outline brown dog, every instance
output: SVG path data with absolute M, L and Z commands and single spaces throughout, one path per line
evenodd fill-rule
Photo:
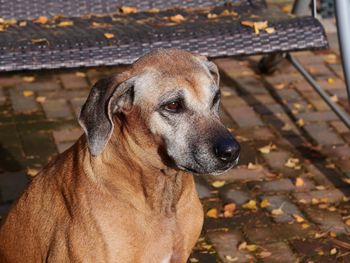
M 220 95 L 218 87 L 219 77 L 216 66 L 203 57 L 183 51 L 171 49 L 162 49 L 150 53 L 138 60 L 124 73 L 101 80 L 96 83 L 82 109 L 79 121 L 86 133 L 74 145 L 46 166 L 34 179 L 4 220 L 0 232 L 0 261 L 17 263 L 26 262 L 114 262 L 131 263 L 140 262 L 151 263 L 186 262 L 201 230 L 203 218 L 203 211 L 195 189 L 193 178 L 189 172 L 200 174 L 217 174 L 228 170 L 238 161 L 239 145 L 221 123 L 218 116 Z

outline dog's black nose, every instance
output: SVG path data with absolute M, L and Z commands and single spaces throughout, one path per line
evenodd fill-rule
M 221 160 L 228 163 L 238 158 L 240 151 L 240 146 L 238 142 L 231 136 L 224 136 L 226 137 L 222 137 L 216 142 L 214 150 L 215 150 L 215 155 Z

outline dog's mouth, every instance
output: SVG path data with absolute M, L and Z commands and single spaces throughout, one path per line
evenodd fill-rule
M 207 175 L 211 175 L 215 176 L 220 175 L 237 166 L 239 161 L 240 156 L 239 156 L 231 163 L 230 163 L 222 168 L 218 169 L 214 171 L 205 171 L 197 170 L 197 169 L 186 166 L 178 165 L 178 167 L 179 169 L 184 171 L 189 172 L 196 175 L 202 175 L 206 174 Z

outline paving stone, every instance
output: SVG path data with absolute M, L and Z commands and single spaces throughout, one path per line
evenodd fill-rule
M 5 95 L 2 87 L 0 87 L 0 106 L 4 105 L 6 102 L 6 96 Z
M 259 113 L 260 114 L 265 115 L 269 115 L 279 113 L 281 113 L 286 112 L 280 104 L 268 104 L 266 105 L 257 105 L 254 107 L 255 111 Z
M 322 148 L 322 153 L 331 158 L 349 158 L 350 156 L 350 147 L 347 145 L 339 145 L 337 146 L 326 146 Z
M 305 164 L 305 166 L 307 170 L 310 177 L 311 178 L 315 181 L 316 181 L 318 185 L 320 185 L 331 188 L 335 186 L 338 187 L 344 187 L 348 186 L 340 179 L 340 174 L 338 173 L 333 169 L 327 169 L 324 165 L 323 163 L 317 163 L 311 164 Z
M 289 83 L 293 83 L 298 81 L 302 78 L 300 74 L 295 72 L 293 73 L 285 73 L 275 72 L 274 74 L 267 76 L 265 76 L 265 78 L 271 85 L 282 84 L 280 83 L 286 84 L 287 87 Z
M 225 111 L 221 109 L 219 113 L 220 119 L 222 123 L 223 123 L 225 127 L 230 129 L 232 130 L 236 128 L 237 126 L 232 119 Z M 79 110 L 80 112 L 80 108 L 79 106 Z
M 241 182 L 248 181 L 254 181 L 261 180 L 266 177 L 266 170 L 262 169 L 252 170 L 242 167 L 238 167 L 234 169 L 232 169 L 222 175 L 215 176 L 214 178 L 218 180 L 224 180 L 228 182 L 232 182 L 243 181 Z
M 333 72 L 339 77 L 343 80 L 344 80 L 344 77 L 343 68 L 341 64 L 328 64 L 328 68 L 329 66 Z
M 89 85 L 85 78 L 79 77 L 74 73 L 67 73 L 63 74 L 59 74 L 61 75 L 59 76 L 64 88 L 67 89 L 81 89 L 89 87 Z
M 280 112 L 278 112 L 273 115 L 269 115 L 263 116 L 264 121 L 270 125 L 271 126 L 275 128 L 275 130 L 284 135 L 291 135 L 296 136 L 296 135 L 300 136 L 301 134 L 300 130 L 297 127 L 294 122 L 292 122 L 290 118 L 287 114 Z M 286 125 L 288 125 L 290 129 L 286 130 L 285 129 Z
M 287 192 L 298 191 L 296 192 L 303 191 L 309 191 L 309 190 L 314 188 L 315 187 L 314 183 L 310 180 L 306 178 L 303 178 L 304 185 L 296 187 L 294 182 L 290 179 L 286 178 L 281 179 L 274 180 L 270 181 L 262 182 L 255 183 L 254 188 L 256 190 L 258 190 L 262 192 Z
M 339 119 L 335 113 L 330 111 L 324 112 L 319 111 L 317 112 L 306 112 L 297 114 L 297 118 L 300 119 L 302 119 L 307 122 L 324 122 L 337 120 Z
M 23 83 L 19 84 L 16 86 L 19 90 L 24 91 L 22 90 L 40 91 L 59 90 L 61 89 L 61 87 L 59 83 L 53 80 L 49 80 L 51 81 L 44 81 L 29 83 Z
M 323 89 L 328 90 L 332 90 L 332 91 L 337 89 L 341 90 L 345 90 L 346 92 L 345 85 L 344 81 L 338 78 L 332 78 L 332 82 L 330 82 L 326 79 L 317 81 L 318 83 Z
M 62 153 L 71 147 L 75 142 L 76 141 L 72 141 L 68 142 L 68 141 L 66 142 L 61 142 L 56 144 L 57 148 L 59 153 Z
M 330 231 L 335 232 L 339 234 L 346 234 L 350 233 L 350 227 L 345 224 L 342 219 L 342 217 L 339 212 L 335 211 L 336 212 L 332 212 L 327 210 L 321 209 L 314 207 L 305 207 L 304 211 L 305 211 L 309 218 L 313 221 L 318 224 L 322 231 Z
M 22 193 L 29 181 L 24 171 L 20 172 L 8 172 L 0 174 L 0 196 L 1 196 L 0 200 L 3 202 L 7 202 L 12 201 L 18 198 L 21 193 Z
M 84 98 L 74 98 L 70 100 L 71 103 L 76 117 L 77 119 L 80 115 L 81 109 L 83 104 L 85 103 L 86 99 Z
M 276 137 L 272 131 L 269 128 L 265 127 L 253 127 L 251 128 L 243 128 L 237 129 L 234 133 L 237 135 L 239 135 L 245 138 L 248 138 L 252 140 L 271 141 L 275 139 Z
M 244 250 L 238 250 L 238 245 L 244 241 L 243 237 L 241 233 L 237 231 L 212 231 L 207 233 L 208 237 L 211 242 L 215 247 L 220 259 L 224 263 L 229 263 L 233 261 L 228 259 L 232 258 L 236 258 L 234 262 L 247 262 L 254 258 Z
M 284 213 L 280 215 L 273 216 L 273 220 L 277 223 L 284 223 L 291 222 L 295 221 L 293 215 L 297 214 L 298 215 L 303 216 L 302 215 L 301 211 L 297 208 L 297 206 L 292 203 L 286 196 L 273 196 L 263 195 L 262 197 L 261 195 L 261 200 L 268 199 L 269 201 L 269 206 L 265 207 L 267 208 L 265 209 L 271 213 L 273 209 L 281 209 Z
M 238 95 L 236 91 L 233 87 L 228 86 L 222 83 L 221 82 L 220 86 L 222 98 L 224 98 L 237 97 Z
M 38 91 L 38 96 L 40 96 L 44 97 L 48 100 L 63 99 L 69 100 L 70 99 L 84 99 L 84 101 L 85 101 L 89 93 L 89 89 L 70 90 L 56 89 L 58 90 L 48 91 Z
M 345 197 L 350 197 L 349 190 L 343 189 L 328 189 L 326 190 L 316 190 L 308 192 L 304 192 L 296 193 L 293 194 L 294 197 L 298 202 L 308 204 L 312 203 L 312 199 L 322 200 L 326 199 L 329 203 L 334 203 L 342 201 Z
M 333 77 L 334 75 L 330 69 L 323 63 L 319 63 L 321 64 L 314 64 L 306 67 L 306 68 L 311 74 L 312 75 L 316 78 L 326 78 Z
M 240 78 L 235 78 L 235 80 L 243 91 L 244 91 L 245 94 L 267 94 L 268 92 L 261 81 L 262 80 L 257 79 L 253 77 L 244 77 Z
M 263 159 L 260 157 L 258 152 L 251 143 L 247 142 L 240 142 L 241 150 L 240 152 L 239 165 L 247 165 L 250 163 L 254 163 L 261 160 Z
M 348 175 L 350 175 L 350 159 L 348 158 L 344 158 L 346 159 L 339 159 L 335 161 L 336 166 L 344 173 Z
M 267 244 L 263 245 L 263 248 L 272 253 L 269 257 L 263 259 L 263 262 L 270 263 L 282 263 L 280 262 L 287 263 L 294 263 L 298 262 L 298 260 L 291 249 L 286 243 L 282 242 L 279 242 L 275 243 Z
M 349 132 L 349 128 L 341 121 L 337 120 L 335 121 L 331 121 L 330 124 L 333 128 L 333 129 L 339 133 L 344 133 Z
M 63 142 L 68 142 L 75 141 L 83 134 L 83 130 L 80 128 L 73 128 L 69 129 L 57 130 L 53 131 L 53 136 L 56 144 Z
M 222 97 L 221 102 L 225 110 L 226 109 L 227 111 L 232 108 L 248 107 L 247 103 L 240 97 L 236 96 L 233 96 L 229 97 Z
M 20 135 L 23 148 L 24 151 L 27 158 L 32 159 L 36 159 L 41 163 L 46 163 L 50 157 L 56 154 L 56 148 L 53 141 L 51 137 L 48 133 L 42 132 L 33 132 L 31 133 L 21 133 Z
M 299 102 L 303 100 L 301 97 L 298 92 L 293 89 L 284 89 L 282 90 L 278 90 L 277 92 L 283 101 L 290 102 Z
M 258 94 L 252 95 L 250 94 L 246 95 L 244 94 L 240 96 L 250 105 L 262 105 L 273 104 L 277 102 L 274 99 L 274 98 L 267 94 Z
M 335 132 L 330 129 L 326 123 L 313 123 L 311 124 L 307 124 L 303 127 L 306 131 L 318 145 L 329 145 L 344 144 L 344 142 Z
M 268 164 L 274 171 L 285 174 L 286 175 L 294 176 L 299 174 L 300 172 L 301 171 L 290 168 L 286 167 L 285 164 L 289 158 L 292 158 L 293 156 L 292 154 L 286 151 L 282 150 L 275 150 L 277 151 L 273 151 L 268 154 L 263 155 L 264 158 Z
M 196 185 L 196 189 L 200 199 L 207 198 L 211 197 L 212 195 L 211 190 L 212 192 L 211 186 L 206 182 L 202 176 L 194 176 L 195 183 Z
M 9 87 L 14 86 L 23 81 L 19 75 L 17 74 L 13 75 L 6 76 L 4 75 L 0 76 L 0 87 Z
M 281 223 L 262 227 L 257 227 L 247 224 L 244 228 L 244 232 L 250 242 L 263 245 L 269 243 L 294 239 L 297 238 L 304 238 L 308 236 L 314 236 L 315 232 L 315 228 L 312 226 L 306 229 L 302 229 L 302 227 L 298 224 Z
M 231 107 L 227 108 L 224 106 L 225 109 L 228 113 L 238 125 L 240 127 L 247 127 L 262 126 L 264 125 L 259 116 L 255 113 L 253 109 L 249 107 L 239 107 L 235 108 Z
M 42 103 L 43 108 L 47 118 L 50 119 L 72 119 L 73 117 L 66 100 L 60 99 L 56 99 L 58 100 L 46 100 L 46 101 Z
M 27 97 L 23 96 L 23 93 L 18 90 L 13 88 L 9 90 L 13 109 L 14 109 L 15 113 L 31 113 L 40 110 L 39 106 L 36 101 L 34 96 L 31 96 Z
M 312 105 L 315 109 L 315 110 L 320 111 L 330 111 L 330 108 L 326 102 L 322 99 L 311 99 L 309 100 Z
M 229 186 L 221 190 L 219 193 L 220 198 L 222 199 L 224 203 L 230 203 L 232 202 L 238 205 L 240 205 L 245 204 L 249 199 L 250 201 L 251 197 L 248 192 L 242 190 L 238 190 L 233 188 L 229 188 L 231 187 Z

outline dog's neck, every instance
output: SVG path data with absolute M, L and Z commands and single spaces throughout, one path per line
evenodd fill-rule
M 156 150 L 149 149 L 145 149 L 139 145 L 129 136 L 122 138 L 112 138 L 105 150 L 99 157 L 93 158 L 94 162 L 95 172 L 98 177 L 102 176 L 101 180 L 108 190 L 112 193 L 122 191 L 126 189 L 130 190 L 144 202 L 148 204 L 149 209 L 155 212 L 168 215 L 175 212 L 177 203 L 179 202 L 180 198 L 186 187 L 193 187 L 191 183 L 193 179 L 190 174 L 177 170 L 168 167 L 163 163 Z M 110 166 L 116 174 L 103 174 L 99 167 L 103 167 L 106 165 Z

